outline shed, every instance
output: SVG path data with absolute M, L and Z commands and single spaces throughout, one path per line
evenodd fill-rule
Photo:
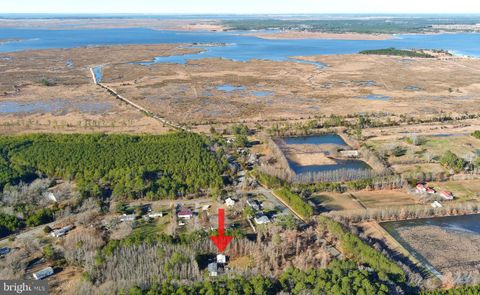
M 54 230 L 49 234 L 53 237 L 61 237 L 65 235 L 71 230 L 73 229 L 73 226 L 71 225 L 64 227 L 60 229 Z
M 211 262 L 213 263 L 208 264 L 208 271 L 210 276 L 214 277 L 218 276 L 218 264 L 215 262 Z
M 256 223 L 260 225 L 261 224 L 265 224 L 270 223 L 270 219 L 266 216 L 264 215 L 260 215 L 262 216 L 255 217 L 255 219 L 254 219 Z
M 120 221 L 125 222 L 130 221 L 134 221 L 136 218 L 137 217 L 133 214 L 129 215 L 125 214 L 124 215 L 120 217 Z
M 49 201 L 56 202 L 57 202 L 57 198 L 55 196 L 52 192 L 48 192 L 46 196 L 46 197 Z
M 54 271 L 52 267 L 48 267 L 34 273 L 33 276 L 36 280 L 41 280 L 50 276 L 54 274 Z
M 260 210 L 260 206 L 257 200 L 252 199 L 248 199 L 247 202 L 247 204 L 255 210 Z
M 229 207 L 233 207 L 235 204 L 236 203 L 234 199 L 233 201 L 233 199 L 229 197 L 229 199 L 228 197 L 225 201 L 225 204 Z
M 2 247 L 1 249 L 0 247 L 0 256 L 4 256 L 10 253 L 11 252 L 11 248 L 6 247 Z
M 152 218 L 163 217 L 163 212 L 152 212 L 148 214 L 148 217 Z

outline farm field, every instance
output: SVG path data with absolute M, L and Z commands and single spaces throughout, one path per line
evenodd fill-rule
M 331 193 L 321 193 L 313 196 L 310 199 L 313 203 L 327 211 L 357 210 L 359 209 L 363 209 L 359 202 L 352 199 L 349 194 Z
M 409 194 L 403 191 L 397 190 L 387 190 L 383 191 L 365 191 L 355 192 L 351 194 L 357 199 L 367 208 L 379 208 L 386 207 L 403 206 L 414 205 L 418 203 L 418 201 L 415 196 Z

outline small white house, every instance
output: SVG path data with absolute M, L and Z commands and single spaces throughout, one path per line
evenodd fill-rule
M 54 230 L 49 234 L 53 237 L 54 237 L 58 238 L 63 236 L 67 234 L 69 231 L 73 229 L 73 226 L 71 225 L 64 227 L 60 229 Z
M 210 207 L 210 205 L 206 204 L 208 205 L 203 205 L 202 207 L 202 211 L 208 211 Z
M 430 205 L 434 208 L 439 208 L 444 207 L 437 201 L 435 201 Z
M 50 276 L 54 274 L 54 271 L 52 267 L 48 267 L 46 268 L 41 270 L 33 274 L 33 277 L 37 280 L 41 280 Z
M 266 216 L 264 215 L 259 216 L 254 218 L 256 224 L 258 224 L 258 225 L 270 223 L 270 219 Z
M 229 199 L 228 197 L 225 201 L 225 204 L 229 207 L 233 207 L 235 204 L 236 203 L 235 200 L 234 200 L 229 197 Z

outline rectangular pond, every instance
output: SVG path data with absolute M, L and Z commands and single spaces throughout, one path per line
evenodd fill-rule
M 466 271 L 480 268 L 480 214 L 454 216 L 386 222 L 380 223 L 383 228 L 418 260 L 431 272 L 436 275 L 449 271 Z
M 291 168 L 296 174 L 300 174 L 314 172 L 326 172 L 342 170 L 371 170 L 371 167 L 363 161 L 355 159 L 344 159 L 330 158 L 333 164 L 312 165 L 301 165 L 292 160 L 287 153 L 287 159 Z M 288 149 L 289 146 L 312 145 L 319 147 L 319 153 L 324 152 L 328 154 L 328 150 L 333 147 L 347 150 L 351 148 L 347 144 L 338 134 L 323 134 L 321 135 L 299 136 L 282 138 L 282 139 Z M 325 146 L 325 150 L 321 148 Z

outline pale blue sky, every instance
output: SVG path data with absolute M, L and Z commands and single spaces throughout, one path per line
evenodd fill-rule
M 5 13 L 147 13 L 151 14 L 174 13 L 198 13 L 202 14 L 207 13 L 213 14 L 220 13 L 306 13 L 480 13 L 480 0 L 458 0 L 454 1 L 434 0 L 399 0 L 395 1 L 383 0 L 0 0 L 0 12 Z

